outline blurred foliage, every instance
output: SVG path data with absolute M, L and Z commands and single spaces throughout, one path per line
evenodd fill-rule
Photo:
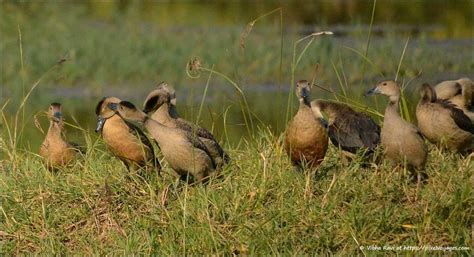
M 155 23 L 159 26 L 182 25 L 229 24 L 252 19 L 273 8 L 282 7 L 285 18 L 285 23 L 302 24 L 353 24 L 354 22 L 369 23 L 372 6 L 372 1 L 362 0 L 338 0 L 328 1 L 291 0 L 235 1 L 220 0 L 214 1 L 154 1 L 150 0 L 138 1 L 127 0 L 105 1 L 88 0 L 74 3 L 64 3 L 60 5 L 50 4 L 40 1 L 9 1 L 3 6 L 11 11 L 18 11 L 33 15 L 38 12 L 55 11 L 71 8 L 81 8 L 83 15 L 104 21 L 111 21 L 125 17 L 132 18 Z M 416 26 L 438 24 L 443 26 L 443 32 L 444 37 L 459 36 L 472 36 L 474 2 L 470 0 L 447 1 L 443 0 L 416 0 L 412 1 L 400 0 L 377 0 L 374 23 L 395 24 L 408 24 Z M 45 11 L 44 5 L 50 5 Z

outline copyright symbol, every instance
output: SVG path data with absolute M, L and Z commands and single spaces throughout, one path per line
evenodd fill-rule
M 364 246 L 360 246 L 359 248 L 360 250 L 364 250 Z

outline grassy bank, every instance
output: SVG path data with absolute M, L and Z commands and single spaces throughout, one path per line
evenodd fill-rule
M 357 160 L 346 167 L 341 166 L 337 149 L 331 147 L 321 168 L 315 175 L 293 172 L 278 138 L 267 132 L 261 132 L 254 143 L 241 142 L 244 150 L 229 150 L 234 162 L 224 170 L 224 178 L 211 181 L 207 186 L 177 185 L 170 169 L 166 166 L 163 179 L 154 175 L 144 178 L 136 174 L 129 174 L 119 162 L 95 146 L 71 168 L 52 173 L 46 170 L 34 153 L 21 152 L 16 163 L 2 162 L 3 170 L 0 174 L 1 213 L 0 218 L 0 252 L 4 253 L 79 254 L 129 254 L 133 253 L 169 255 L 242 253 L 263 255 L 280 253 L 293 254 L 314 253 L 371 254 L 366 250 L 360 250 L 360 246 L 471 246 L 471 228 L 473 211 L 472 180 L 474 166 L 471 160 L 431 148 L 427 167 L 428 181 L 416 194 L 416 184 L 411 182 L 403 168 L 394 168 L 386 163 L 364 169 Z M 433 254 L 434 252 L 405 252 L 400 253 Z
M 435 41 L 422 35 L 412 39 L 408 34 L 373 35 L 369 41 L 367 31 L 357 25 L 348 35 L 308 38 L 295 48 L 293 43 L 307 35 L 280 25 L 279 13 L 275 12 L 245 29 L 245 22 L 234 27 L 177 27 L 161 26 L 137 18 L 136 14 L 117 15 L 107 20 L 91 19 L 81 7 L 58 11 L 52 7 L 41 12 L 8 8 L 0 8 L 2 38 L 0 45 L 2 67 L 0 104 L 0 254 L 36 253 L 41 254 L 149 254 L 172 255 L 197 254 L 317 254 L 368 255 L 382 253 L 369 250 L 367 246 L 472 246 L 472 218 L 474 210 L 472 188 L 474 165 L 471 159 L 444 152 L 432 146 L 426 170 L 429 180 L 418 190 L 403 167 L 393 167 L 388 162 L 364 168 L 358 158 L 347 166 L 341 164 L 339 151 L 331 146 L 320 169 L 314 174 L 293 171 L 282 146 L 282 131 L 296 106 L 291 88 L 295 80 L 316 78 L 317 84 L 334 89 L 338 95 L 314 87 L 312 98 L 335 98 L 358 106 L 375 115 L 383 111 L 386 101 L 376 98 L 362 99 L 360 94 L 377 80 L 396 77 L 406 85 L 403 112 L 410 121 L 417 98 L 413 91 L 421 81 L 435 82 L 440 79 L 473 75 L 472 44 Z M 104 95 L 116 95 L 139 104 L 155 82 L 165 80 L 177 88 L 180 113 L 190 120 L 198 121 L 214 131 L 232 157 L 232 162 L 224 171 L 224 176 L 205 185 L 190 186 L 177 183 L 172 170 L 164 164 L 164 176 L 129 174 L 122 164 L 105 151 L 100 139 L 89 130 L 95 122 L 94 105 Z M 34 115 L 50 102 L 60 100 L 64 105 L 69 136 L 88 146 L 88 152 L 71 167 L 54 173 L 46 170 L 36 152 L 43 135 L 34 128 Z M 203 66 L 191 73 L 200 77 L 193 77 L 187 73 L 186 63 L 198 55 Z M 85 91 L 89 93 L 72 97 L 53 93 L 56 89 Z M 399 251 L 393 253 L 430 255 L 441 252 Z M 47 72 L 63 56 L 68 61 Z M 25 100 L 25 92 L 34 87 L 31 96 Z M 473 252 L 466 249 L 458 253 L 469 255 Z M 315 76 L 314 65 L 321 63 Z

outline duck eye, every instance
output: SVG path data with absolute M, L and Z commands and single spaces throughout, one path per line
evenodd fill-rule
M 385 86 L 388 84 L 386 82 L 382 84 Z

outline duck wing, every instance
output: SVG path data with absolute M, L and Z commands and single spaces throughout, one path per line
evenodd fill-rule
M 226 163 L 230 162 L 230 158 L 217 141 L 211 132 L 206 129 L 196 125 L 188 121 L 181 118 L 177 118 L 176 120 L 176 124 L 177 128 L 184 130 L 192 134 L 194 132 L 197 137 L 205 138 L 213 141 L 216 148 L 219 154 L 224 160 L 225 164 Z
M 86 147 L 73 142 L 68 142 L 68 143 L 72 149 L 73 149 L 79 153 L 84 154 L 87 152 L 87 148 Z
M 367 148 L 370 150 L 374 149 L 380 142 L 380 128 L 370 117 L 363 115 L 359 115 L 346 115 L 343 117 L 337 117 L 329 127 L 328 133 L 332 143 L 336 146 L 346 151 L 354 153 L 361 148 Z
M 186 131 L 185 130 L 185 135 L 188 141 L 192 143 L 193 145 L 193 147 L 197 148 L 205 152 L 211 161 L 214 169 L 216 168 L 216 164 L 213 159 L 212 156 L 209 151 L 205 144 L 196 136 L 193 136 L 190 132 Z
M 465 113 L 450 102 L 446 100 L 439 100 L 435 103 L 438 103 L 440 105 L 445 109 L 449 110 L 450 114 L 451 117 L 459 128 L 472 134 L 474 134 L 474 125 L 473 123 Z

